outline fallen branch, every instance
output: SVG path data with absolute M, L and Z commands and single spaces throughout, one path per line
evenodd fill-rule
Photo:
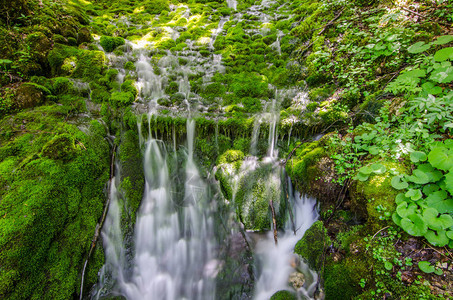
M 273 200 L 271 199 L 269 203 L 269 205 L 271 209 L 273 225 L 273 232 L 275 245 L 278 245 L 277 228 L 276 218 L 275 213 L 274 205 L 273 204 Z
M 85 261 L 81 277 L 80 298 L 80 300 L 82 300 L 83 296 L 83 291 L 84 277 L 87 265 L 90 258 L 95 248 L 96 244 L 101 232 L 101 230 L 105 221 L 109 206 L 110 202 L 110 194 L 108 190 L 108 193 L 103 213 L 102 217 L 100 221 L 96 226 L 95 233 L 93 237 L 88 255 Z M 112 152 L 111 162 L 110 169 L 110 174 L 108 186 L 109 187 L 111 186 L 113 177 L 114 175 L 114 165 L 115 159 L 116 145 L 114 145 Z

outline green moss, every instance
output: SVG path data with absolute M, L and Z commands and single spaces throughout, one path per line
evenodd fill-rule
M 295 293 L 286 290 L 282 290 L 275 293 L 271 296 L 270 300 L 296 300 L 298 299 Z
M 243 160 L 244 158 L 245 157 L 243 152 L 238 150 L 229 150 L 224 153 L 218 158 L 217 164 L 225 164 L 232 163 Z
M 369 179 L 365 181 L 357 181 L 350 187 L 351 203 L 351 210 L 361 217 L 369 219 L 367 223 L 371 228 L 372 230 L 382 228 L 387 222 L 391 222 L 391 215 L 394 211 L 396 207 L 394 200 L 398 192 L 391 185 L 391 180 L 393 177 L 393 172 L 405 173 L 406 169 L 403 164 L 389 161 L 380 160 L 379 163 L 385 166 L 387 170 L 385 173 L 371 175 Z
M 124 39 L 120 37 L 102 36 L 101 36 L 100 40 L 100 44 L 106 52 L 111 52 L 117 47 L 125 44 L 125 40 Z
M 362 278 L 366 279 L 369 278 L 370 271 L 369 264 L 364 260 L 357 257 L 351 257 L 338 262 L 334 262 L 330 261 L 326 262 L 324 280 L 324 288 L 326 295 L 326 299 L 338 300 L 349 299 L 355 299 L 354 297 L 361 293 L 361 289 L 359 283 Z
M 305 233 L 302 239 L 299 240 L 295 246 L 294 252 L 300 255 L 307 260 L 307 262 L 311 269 L 316 270 L 320 270 L 324 252 L 326 248 L 331 244 L 331 241 L 324 226 L 322 221 L 316 221 Z
M 114 107 L 122 107 L 131 105 L 134 102 L 135 98 L 132 92 L 113 92 L 111 95 L 110 101 Z
M 307 143 L 295 151 L 295 155 L 293 157 L 286 165 L 286 169 L 290 177 L 299 185 L 303 184 L 309 186 L 311 181 L 316 179 L 318 175 L 315 166 L 320 159 L 326 155 L 324 148 L 318 146 L 318 142 L 314 142 L 310 143 Z

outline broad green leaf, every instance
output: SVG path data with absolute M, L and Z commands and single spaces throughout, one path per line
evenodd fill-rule
M 359 169 L 359 173 L 361 173 L 365 175 L 368 175 L 372 173 L 374 171 L 368 166 L 364 166 Z
M 438 211 L 434 208 L 431 207 L 426 209 L 423 212 L 423 218 L 427 224 L 429 228 L 433 229 L 434 230 L 441 230 L 446 229 L 452 226 L 453 226 L 453 219 L 450 215 L 446 214 L 439 215 Z
M 379 154 L 379 148 L 375 146 L 370 146 L 368 150 L 370 154 L 375 155 Z
M 443 275 L 443 270 L 439 268 L 436 268 L 434 272 L 435 274 L 441 276 L 439 275 Z
M 430 182 L 436 182 L 442 178 L 443 176 L 442 172 L 438 171 L 440 170 L 436 170 L 428 163 L 420 165 L 416 168 L 422 171 L 430 177 Z
M 451 240 L 453 240 L 453 231 L 447 231 L 446 234 L 447 237 Z
M 430 262 L 426 261 L 420 261 L 418 264 L 419 267 L 421 271 L 423 271 L 425 273 L 433 273 L 435 270 L 434 266 L 432 266 Z
M 436 95 L 441 94 L 443 90 L 440 86 L 436 86 L 433 82 L 426 82 L 420 86 L 422 87 L 422 88 L 424 92 L 428 93 L 426 94 Z
M 414 170 L 412 175 L 410 176 L 406 176 L 407 180 L 413 182 L 417 184 L 426 184 L 430 182 L 430 178 L 429 175 L 422 171 L 418 169 Z
M 387 261 L 385 261 L 384 266 L 386 270 L 391 271 L 393 268 L 393 264 L 391 262 Z
M 404 193 L 400 193 L 396 196 L 395 201 L 395 203 L 399 205 L 399 204 L 403 202 L 407 202 L 410 201 L 409 198 L 406 197 Z
M 403 178 L 400 174 L 399 176 L 394 176 L 391 181 L 391 183 L 392 187 L 398 190 L 405 189 L 408 187 L 408 183 L 406 181 L 402 181 L 402 177 Z
M 426 202 L 428 206 L 434 208 L 440 213 L 453 213 L 453 199 L 447 199 L 447 192 L 443 190 L 442 190 L 431 193 L 426 199 Z
M 439 62 L 453 59 L 453 47 L 449 47 L 438 50 L 434 55 L 434 60 Z
M 427 50 L 431 47 L 429 44 L 425 44 L 425 42 L 424 42 L 420 41 L 422 42 L 418 42 L 412 45 L 407 49 L 409 53 L 413 53 L 414 54 L 423 52 Z
M 438 83 L 448 83 L 452 81 L 453 81 L 453 66 L 448 66 L 450 67 L 445 67 L 434 70 L 431 74 L 429 78 L 429 79 Z
M 426 71 L 422 69 L 415 69 L 408 71 L 401 74 L 399 77 L 412 78 L 418 78 L 425 77 L 426 75 Z
M 392 215 L 392 219 L 395 224 L 401 227 L 401 221 L 402 219 L 395 211 Z
M 364 174 L 359 172 L 356 176 L 356 179 L 363 182 L 368 180 L 369 176 L 368 174 Z
M 370 167 L 373 173 L 378 174 L 382 174 L 386 172 L 386 167 L 383 165 L 379 163 L 375 163 L 370 166 Z
M 436 39 L 437 40 L 433 42 L 433 44 L 440 45 L 446 44 L 451 42 L 452 40 L 453 42 L 453 36 L 451 35 L 443 35 L 445 36 L 441 36 Z
M 410 160 L 414 163 L 416 163 L 420 161 L 425 161 L 427 160 L 427 156 L 424 152 L 420 151 L 413 151 L 415 152 L 411 152 L 410 156 Z
M 421 190 L 417 189 L 411 189 L 404 195 L 407 197 L 412 199 L 410 200 L 416 201 L 422 198 L 422 194 Z
M 401 221 L 401 226 L 405 231 L 411 235 L 416 236 L 421 236 L 425 235 L 428 229 L 427 225 L 419 214 L 413 214 L 405 218 L 404 217 Z
M 441 170 L 446 171 L 452 168 L 453 166 L 453 155 L 452 150 L 445 147 L 436 147 L 432 149 L 428 155 L 428 160 L 431 164 L 434 167 Z
M 428 184 L 423 187 L 423 193 L 428 196 L 432 193 L 437 191 L 439 190 L 439 186 L 435 184 Z
M 417 205 L 413 203 L 408 204 L 407 202 L 402 202 L 397 206 L 396 211 L 399 216 L 403 218 L 405 218 L 416 213 L 417 207 Z
M 446 190 L 451 194 L 449 195 L 453 195 L 453 168 L 449 170 L 449 171 L 445 176 L 445 184 Z
M 431 244 L 435 246 L 442 247 L 448 244 L 449 240 L 447 236 L 446 237 L 446 232 L 443 230 L 438 231 L 434 231 L 428 230 L 424 236 L 428 241 Z

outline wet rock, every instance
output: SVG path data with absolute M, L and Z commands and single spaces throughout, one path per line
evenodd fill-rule
M 288 282 L 289 282 L 290 286 L 297 290 L 303 286 L 305 282 L 305 275 L 299 272 L 294 272 L 290 274 Z

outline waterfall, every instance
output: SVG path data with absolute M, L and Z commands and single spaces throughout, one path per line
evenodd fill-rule
M 279 234 L 278 245 L 275 245 L 273 236 L 271 232 L 268 233 L 266 238 L 258 242 L 256 249 L 256 255 L 262 266 L 258 279 L 255 285 L 255 300 L 267 300 L 276 292 L 280 290 L 289 290 L 288 281 L 290 274 L 296 272 L 296 269 L 302 270 L 305 278 L 305 284 L 297 291 L 307 299 L 314 299 L 314 294 L 317 281 L 317 274 L 309 269 L 305 263 L 301 262 L 296 265 L 291 265 L 291 262 L 296 263 L 298 260 L 293 251 L 295 245 L 303 236 L 306 230 L 319 218 L 315 209 L 316 200 L 300 194 L 297 192 L 293 194 L 290 188 L 290 197 L 289 202 L 293 204 L 294 218 L 294 227 L 297 229 L 295 235 L 291 226 L 293 225 L 289 217 L 285 225 L 285 233 Z
M 108 214 L 106 224 L 102 230 L 107 259 L 104 272 L 110 272 L 112 277 L 116 279 L 112 294 L 118 294 L 130 300 L 143 299 L 163 299 L 167 300 L 180 299 L 215 299 L 215 289 L 214 278 L 216 274 L 216 261 L 214 257 L 214 240 L 212 212 L 210 208 L 207 185 L 200 176 L 198 169 L 193 159 L 195 127 L 194 121 L 187 121 L 187 153 L 185 153 L 185 166 L 183 174 L 185 179 L 183 191 L 179 190 L 170 176 L 171 155 L 162 141 L 150 138 L 147 142 L 144 156 L 145 192 L 137 217 L 134 236 L 135 252 L 129 267 L 125 262 L 125 254 L 120 226 L 121 214 L 118 197 L 114 196 Z M 116 189 L 112 188 L 111 194 L 117 195 Z

